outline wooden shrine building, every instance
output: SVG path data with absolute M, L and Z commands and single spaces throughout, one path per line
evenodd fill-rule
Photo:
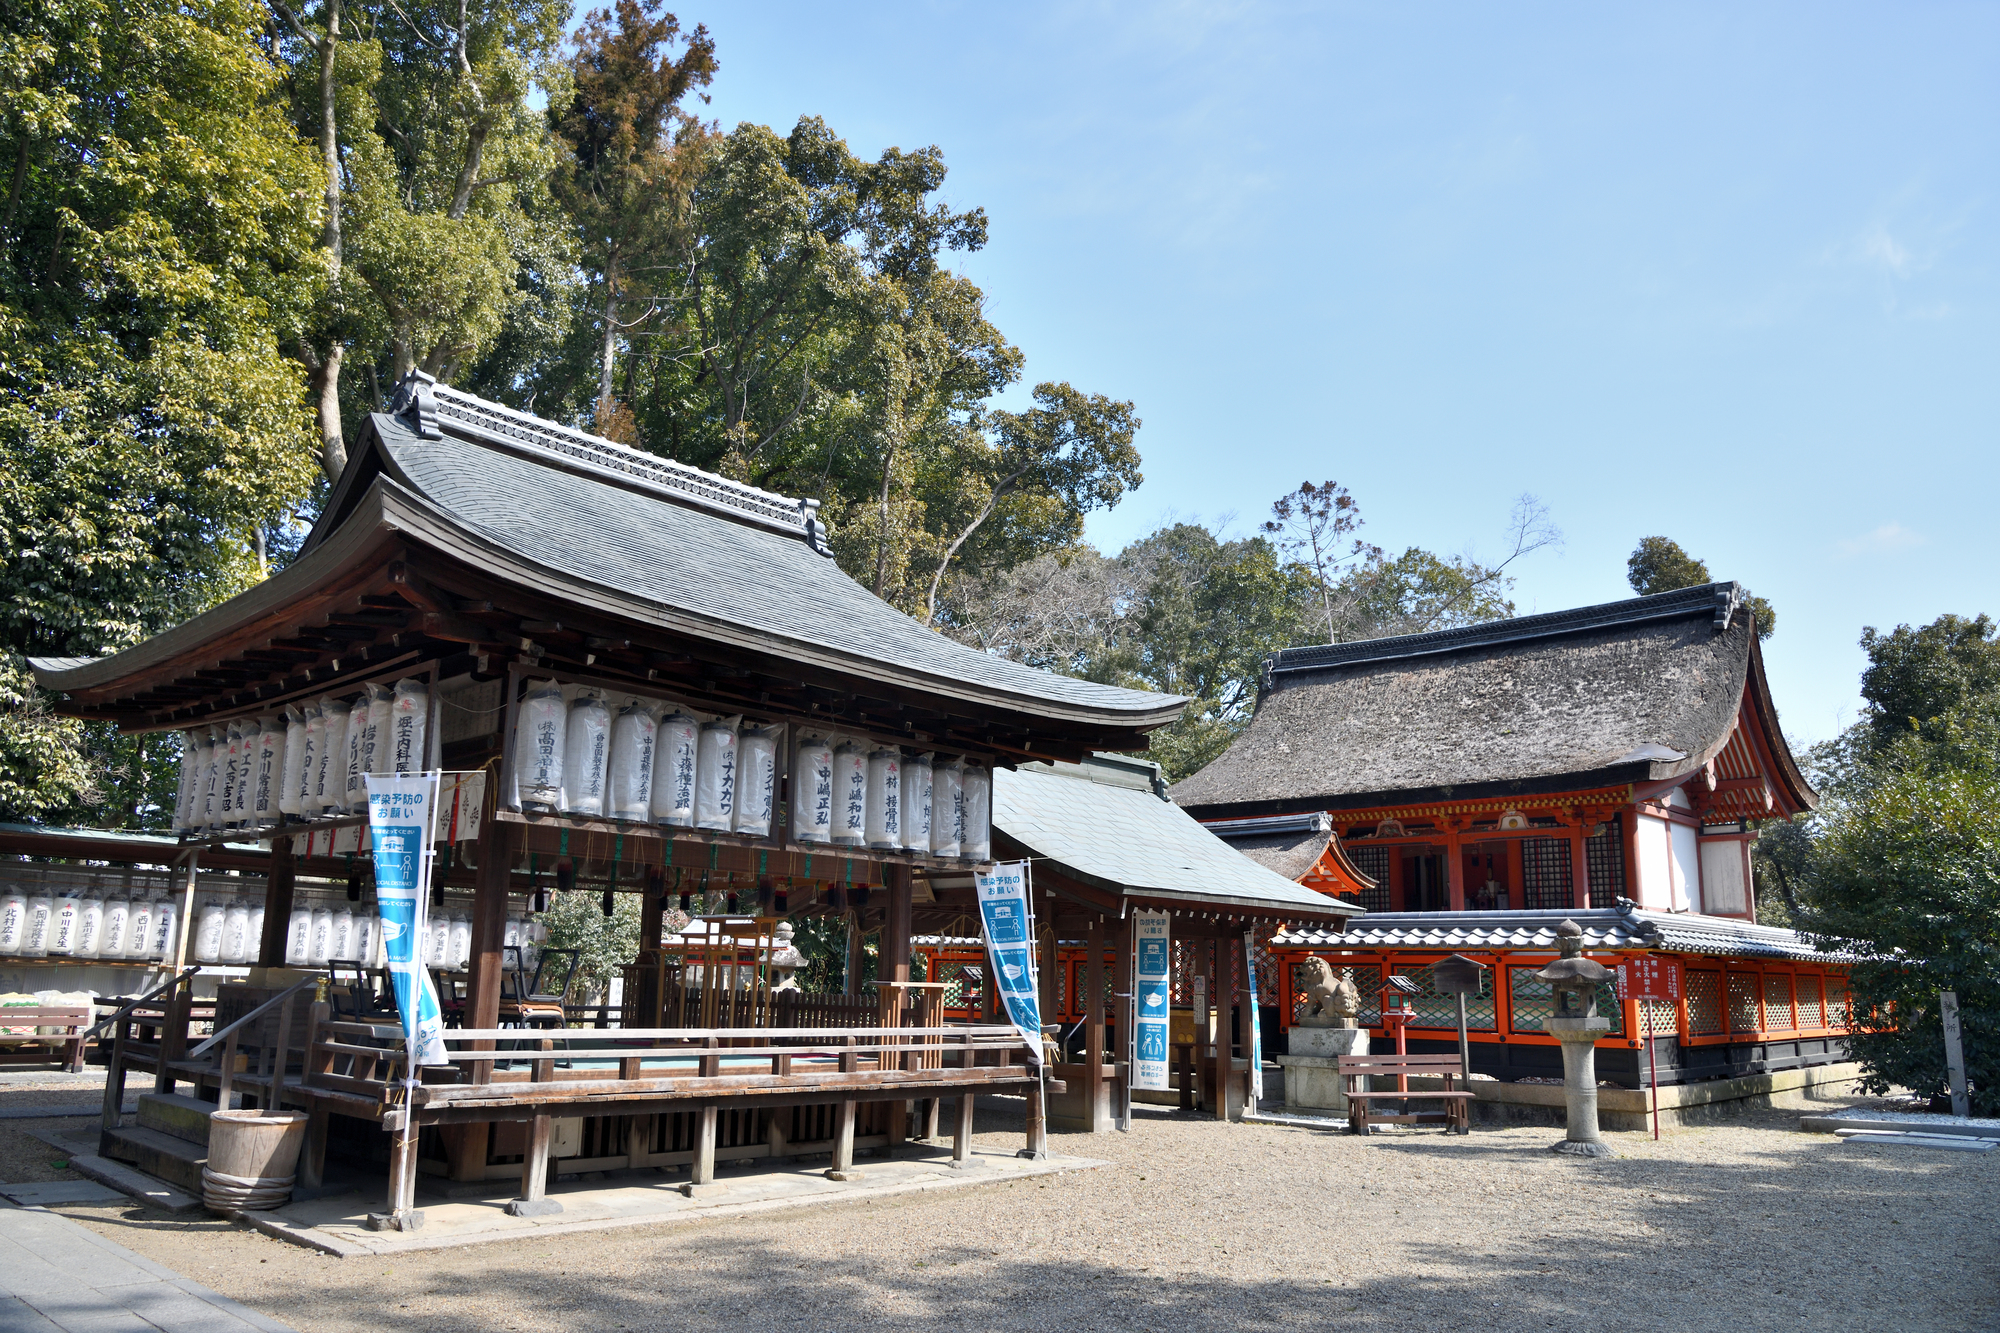
M 1474 1069 L 1507 1079 L 1559 1073 L 1559 1047 L 1540 1030 L 1550 997 L 1531 975 L 1555 950 L 1555 925 L 1574 917 L 1600 961 L 1653 952 L 1673 959 L 1682 999 L 1649 1008 L 1603 997 L 1616 1026 L 1598 1056 L 1601 1075 L 1638 1087 L 1649 1018 L 1662 1083 L 1841 1062 L 1846 1015 L 1844 968 L 1791 931 L 1756 926 L 1749 854 L 1756 821 L 1799 814 L 1816 804 L 1780 730 L 1741 586 L 1726 582 L 1596 606 L 1410 636 L 1290 649 L 1268 659 L 1254 721 L 1220 758 L 1173 788 L 1174 800 L 1247 855 L 1303 883 L 1369 909 L 1336 939 L 1302 928 L 1277 935 L 1272 948 L 1295 959 L 1311 952 L 1350 970 L 1379 1026 L 1379 989 L 1390 972 L 1422 980 L 1430 962 L 1459 951 L 1490 965 L 1488 991 L 1473 1007 Z M 1442 1049 L 1456 1021 L 1455 1001 L 1423 990 L 1408 1028 L 1413 1050 Z
M 454 775 L 436 890 L 469 902 L 470 940 L 452 1072 L 431 1074 L 407 1109 L 366 1023 L 327 1025 L 308 1053 L 280 1037 L 276 1072 L 241 1076 L 315 1113 L 313 1141 L 323 1153 L 328 1114 L 420 1128 L 422 1159 L 462 1180 L 531 1170 L 546 1149 L 553 1098 L 584 1119 L 593 1168 L 690 1160 L 712 1172 L 715 1153 L 753 1155 L 762 1143 L 854 1142 L 857 1103 L 950 1098 L 952 1085 L 1024 1088 L 1021 1042 L 994 1035 L 910 1036 L 899 1052 L 849 1028 L 846 1052 L 791 1054 L 774 1045 L 747 1060 L 713 1056 L 717 1034 L 654 1031 L 663 996 L 640 997 L 624 1025 L 632 1037 L 587 1070 L 561 1056 L 500 1057 L 505 932 L 537 895 L 567 889 L 644 894 L 642 949 L 658 954 L 663 913 L 692 890 L 726 892 L 750 919 L 818 909 L 874 913 L 882 929 L 880 1025 L 909 1026 L 910 945 L 918 903 L 940 922 L 972 913 L 968 868 L 986 858 L 982 786 L 997 767 L 1084 760 L 1095 751 L 1143 749 L 1148 732 L 1177 718 L 1184 700 L 1051 675 L 956 644 L 877 600 L 834 565 L 814 502 L 788 499 L 526 415 L 412 375 L 356 435 L 349 464 L 296 560 L 261 584 L 173 629 L 107 658 L 32 663 L 64 712 L 138 731 L 205 731 L 401 683 L 429 709 L 421 755 L 403 759 Z M 616 818 L 531 799 L 533 750 L 516 743 L 532 685 L 554 681 L 566 708 L 591 693 L 612 711 L 643 705 L 770 742 L 764 828 L 736 820 Z M 827 813 L 800 798 L 802 745 L 867 755 L 870 780 L 917 759 L 962 776 L 968 835 L 945 854 L 872 827 L 844 838 L 797 824 Z M 351 804 L 188 833 L 179 851 L 190 882 L 204 849 L 254 836 L 272 847 L 258 963 L 273 997 L 287 985 L 287 923 L 297 876 L 366 887 L 365 816 Z M 213 1087 L 212 1066 L 176 1066 L 164 1049 L 161 1086 Z M 745 758 L 741 807 L 753 804 L 755 772 Z M 400 1166 L 404 1207 L 415 1163 Z M 876 1126 L 895 1142 L 901 1121 Z

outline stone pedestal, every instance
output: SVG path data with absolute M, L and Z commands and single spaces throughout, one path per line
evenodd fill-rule
M 1288 1030 L 1288 1054 L 1273 1057 L 1285 1071 L 1285 1104 L 1287 1110 L 1328 1110 L 1345 1116 L 1349 1103 L 1338 1070 L 1339 1056 L 1369 1054 L 1369 1032 L 1359 1028 L 1315 1028 L 1294 1026 Z
M 1595 1042 L 1610 1031 L 1611 1025 L 1607 1018 L 1552 1018 L 1545 1019 L 1545 1030 L 1561 1042 L 1565 1076 L 1564 1091 L 1567 1128 L 1566 1139 L 1550 1146 L 1552 1151 L 1567 1155 L 1608 1158 L 1613 1151 L 1602 1142 L 1599 1131 L 1597 1081 L 1595 1071 Z

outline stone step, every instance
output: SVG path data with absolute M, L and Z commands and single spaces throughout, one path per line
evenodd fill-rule
M 210 1114 L 218 1109 L 215 1103 L 182 1094 L 146 1093 L 138 1099 L 137 1121 L 138 1125 L 205 1147 L 209 1141 Z
M 201 1174 L 207 1160 L 207 1146 L 139 1125 L 104 1132 L 100 1154 L 115 1160 L 129 1163 L 148 1175 L 190 1191 L 199 1196 L 202 1187 Z

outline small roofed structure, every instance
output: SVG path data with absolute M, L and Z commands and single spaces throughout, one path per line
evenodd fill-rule
M 1224 1116 L 1246 1104 L 1251 1000 L 1242 983 L 1247 934 L 1260 943 L 1288 925 L 1335 938 L 1359 907 L 1301 885 L 1240 854 L 1166 799 L 1157 763 L 1107 752 L 1079 763 L 1029 763 L 996 775 L 994 817 L 996 859 L 1029 859 L 1043 946 L 1044 1014 L 1073 1013 L 1081 1026 L 1079 1060 L 1057 1067 L 1069 1091 L 1051 1102 L 1052 1123 L 1094 1131 L 1107 1127 L 1119 1102 L 1111 1033 L 1130 1033 L 1129 999 L 1111 995 L 1126 991 L 1139 911 L 1167 913 L 1175 968 L 1175 1001 L 1186 1029 L 1180 1034 L 1188 1097 Z M 1213 1018 L 1191 1009 L 1191 989 L 1198 975 L 1215 1009 Z M 1057 944 L 1064 939 L 1085 941 L 1081 963 L 1066 969 Z M 1103 1004 L 1074 1003 L 1077 995 L 1106 997 Z M 1259 990 L 1275 998 L 1277 989 L 1260 980 Z
M 1337 937 L 1294 927 L 1272 945 L 1294 964 L 1313 953 L 1356 982 L 1379 1024 L 1378 996 L 1393 976 L 1410 976 L 1421 987 L 1408 1033 L 1412 1051 L 1455 1046 L 1455 1003 L 1426 987 L 1430 964 L 1460 950 L 1491 966 L 1492 991 L 1473 1004 L 1474 1069 L 1504 1079 L 1552 1077 L 1559 1052 L 1542 1026 L 1552 1004 L 1548 981 L 1535 975 L 1556 952 L 1555 925 L 1572 916 L 1601 963 L 1653 952 L 1670 956 L 1678 998 L 1599 1002 L 1615 1024 L 1598 1070 L 1635 1088 L 1656 1071 L 1662 1084 L 1842 1064 L 1848 1011 L 1844 963 L 1791 932 L 1757 925 L 1749 853 L 1757 821 L 1794 816 L 1818 803 L 1780 731 L 1751 614 L 1740 584 L 1715 583 L 1664 594 L 1417 635 L 1288 649 L 1267 660 L 1254 719 L 1223 755 L 1171 789 L 1177 804 L 1265 864 L 1281 864 L 1370 910 Z M 1314 853 L 1317 820 L 1327 823 L 1328 852 Z

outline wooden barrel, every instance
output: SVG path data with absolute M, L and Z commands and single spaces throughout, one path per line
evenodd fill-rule
M 203 1199 L 207 1207 L 223 1213 L 276 1208 L 289 1199 L 308 1119 L 305 1113 L 288 1111 L 224 1110 L 210 1114 L 209 1159 L 203 1171 Z

